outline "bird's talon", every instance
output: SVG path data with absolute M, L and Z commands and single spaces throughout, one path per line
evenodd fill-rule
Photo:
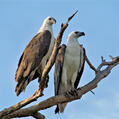
M 65 95 L 68 99 L 70 96 L 68 92 L 66 92 Z
M 81 90 L 80 86 L 77 90 Z

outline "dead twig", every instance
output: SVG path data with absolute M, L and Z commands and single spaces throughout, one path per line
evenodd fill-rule
M 9 114 L 27 105 L 34 101 L 36 101 L 41 95 L 37 93 L 37 95 L 33 95 L 30 97 L 12 106 L 1 111 L 0 114 L 0 119 L 4 116 Z
M 97 74 L 97 70 L 96 69 L 91 63 L 88 58 L 86 54 L 85 57 L 87 63 L 91 69 L 95 71 L 96 75 Z

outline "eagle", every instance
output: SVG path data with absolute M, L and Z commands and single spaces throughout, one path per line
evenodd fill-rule
M 56 20 L 52 17 L 48 16 L 44 21 L 39 31 L 38 32 L 32 39 L 26 47 L 20 58 L 18 65 L 18 67 L 16 71 L 15 79 L 17 83 L 15 90 L 17 96 L 23 91 L 24 91 L 26 87 L 30 82 L 31 81 L 37 78 L 39 78 L 39 82 L 40 81 L 41 75 L 44 68 L 48 60 L 49 59 L 53 49 L 55 41 L 55 39 L 53 35 L 52 25 L 56 23 Z
M 63 44 L 59 49 L 56 59 L 55 63 L 54 80 L 55 95 L 60 95 L 65 93 L 66 94 L 71 94 L 71 90 L 73 92 L 73 96 L 76 90 L 82 75 L 84 69 L 85 59 L 85 50 L 82 45 L 79 44 L 78 39 L 80 37 L 85 35 L 85 33 L 84 32 L 74 31 L 75 32 L 71 32 L 68 36 L 67 45 Z M 58 104 L 55 110 L 55 113 L 63 113 L 67 103 L 61 103 L 63 104 Z M 68 92 L 70 93 L 67 93 Z

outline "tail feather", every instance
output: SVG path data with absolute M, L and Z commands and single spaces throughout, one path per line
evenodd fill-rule
M 30 81 L 34 80 L 36 78 L 37 74 L 35 76 L 35 71 L 34 71 L 30 72 L 30 74 L 28 76 L 24 77 L 23 76 L 18 78 L 18 82 L 15 90 L 17 96 L 26 89 L 26 88 Z
M 59 113 L 63 113 L 65 108 L 67 104 L 68 103 L 61 103 L 63 104 L 58 104 L 55 110 L 55 114 L 61 112 Z
M 55 114 L 59 113 L 59 109 L 58 104 L 55 110 Z
M 26 87 L 28 84 L 29 83 L 28 80 L 24 79 L 20 80 L 22 81 L 19 81 L 15 89 L 16 94 L 17 96 L 26 89 Z

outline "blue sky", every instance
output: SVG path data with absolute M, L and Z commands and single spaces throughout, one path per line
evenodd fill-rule
M 32 95 L 33 92 L 37 89 L 38 85 L 37 80 L 32 82 L 27 88 L 25 92 L 18 97 L 16 95 L 14 90 L 16 85 L 14 78 L 15 72 L 17 67 L 18 61 L 24 49 L 28 43 L 37 32 L 39 29 L 44 19 L 48 16 L 52 16 L 56 18 L 57 22 L 53 27 L 55 38 L 59 31 L 61 23 L 66 21 L 68 17 L 72 15 L 76 10 L 79 10 L 78 14 L 73 18 L 69 25 L 64 34 L 62 43 L 66 43 L 66 40 L 69 33 L 75 30 L 84 31 L 86 36 L 79 39 L 79 41 L 86 49 L 87 55 L 91 62 L 96 68 L 101 62 L 101 56 L 104 56 L 105 59 L 110 60 L 108 56 L 110 55 L 115 56 L 119 56 L 119 1 L 117 0 L 64 0 L 57 1 L 55 0 L 19 0 L 0 0 L 0 57 L 0 70 L 1 74 L 0 87 L 0 110 L 7 107 L 12 105 Z M 41 111 L 46 117 L 46 119 L 52 118 L 53 119 L 74 119 L 78 118 L 83 119 L 89 118 L 90 119 L 119 119 L 119 82 L 118 78 L 119 70 L 119 66 L 115 67 L 107 78 L 102 81 L 94 91 L 96 94 L 94 97 L 90 92 L 81 98 L 83 99 L 72 102 L 68 104 L 64 113 L 65 114 L 55 115 L 54 112 L 55 107 L 42 111 Z M 49 97 L 54 95 L 53 69 L 52 69 L 50 73 L 50 79 L 49 86 L 44 92 L 45 96 L 38 99 L 37 103 L 38 102 Z M 79 86 L 82 86 L 87 83 L 94 78 L 94 73 L 86 64 L 83 76 Z M 25 119 L 32 119 L 32 117 L 29 117 Z

